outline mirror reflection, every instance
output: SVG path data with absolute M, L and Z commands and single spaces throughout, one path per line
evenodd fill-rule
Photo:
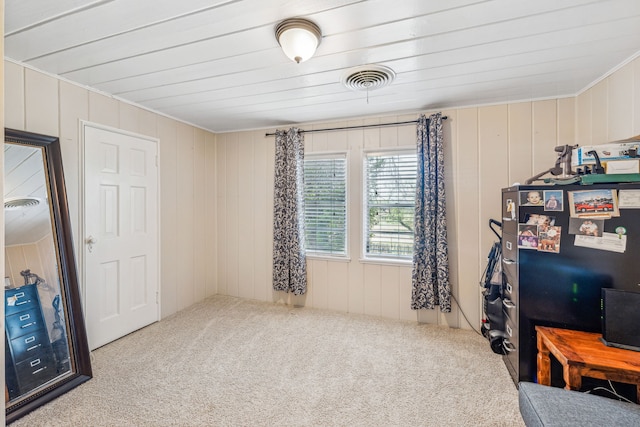
M 5 244 L 5 388 L 6 422 L 10 423 L 51 400 L 89 380 L 92 375 L 86 332 L 83 319 L 66 194 L 59 138 L 5 128 L 4 160 Z
M 68 327 L 63 306 L 64 297 L 58 267 L 58 257 L 51 219 L 52 215 L 43 152 L 44 148 L 5 143 L 4 162 L 5 192 L 4 196 L 5 228 L 5 400 L 10 404 L 29 395 L 71 372 L 70 349 L 67 331 Z

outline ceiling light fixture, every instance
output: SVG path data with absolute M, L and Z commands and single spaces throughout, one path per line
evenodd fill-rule
M 312 57 L 321 41 L 322 36 L 320 28 L 314 23 L 308 20 L 299 18 L 291 18 L 283 21 L 278 24 L 275 31 L 276 38 L 287 57 L 298 63 L 303 62 Z

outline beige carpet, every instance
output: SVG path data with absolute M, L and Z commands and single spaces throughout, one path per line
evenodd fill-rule
M 223 296 L 216 296 L 93 352 L 94 379 L 15 422 L 11 426 L 393 426 L 522 426 L 517 400 L 517 392 L 500 357 L 492 353 L 486 340 L 474 332 L 303 308 L 296 308 Z

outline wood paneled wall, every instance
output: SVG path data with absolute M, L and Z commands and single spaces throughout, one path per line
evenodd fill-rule
M 349 170 L 349 261 L 308 259 L 309 290 L 305 297 L 293 297 L 271 291 L 274 138 L 264 136 L 275 129 L 218 134 L 216 145 L 217 179 L 218 293 L 235 296 L 407 320 L 414 320 L 464 328 L 479 328 L 481 313 L 481 291 L 479 283 L 491 245 L 497 239 L 487 226 L 490 218 L 500 219 L 500 188 L 518 183 L 553 166 L 556 160 L 555 146 L 567 144 L 598 144 L 640 134 L 640 59 L 636 59 L 576 97 L 447 110 L 441 112 L 449 117 L 445 123 L 447 207 L 451 278 L 454 295 L 462 311 L 455 304 L 451 315 L 434 310 L 410 311 L 411 275 L 410 266 L 361 262 L 362 192 L 362 149 L 414 146 L 415 126 L 388 127 L 305 134 L 305 152 L 347 151 Z M 417 114 L 300 125 L 304 130 L 413 120 Z
M 219 134 L 217 138 L 218 202 L 218 292 L 236 296 L 407 320 L 444 324 L 455 327 L 469 327 L 457 305 L 449 315 L 436 310 L 410 310 L 411 282 L 411 265 L 378 264 L 362 261 L 362 172 L 363 150 L 415 146 L 415 125 L 313 133 L 305 134 L 305 151 L 309 153 L 339 151 L 348 151 L 348 188 L 349 260 L 338 261 L 308 258 L 309 291 L 305 297 L 292 297 L 271 291 L 274 137 L 265 137 L 265 131 Z M 442 111 L 449 119 L 445 122 L 448 234 L 450 245 L 450 271 L 455 298 L 474 328 L 478 328 L 481 311 L 479 280 L 485 265 L 485 258 L 495 238 L 488 228 L 488 218 L 500 219 L 500 189 L 517 181 L 523 181 L 537 171 L 551 167 L 557 158 L 553 149 L 557 144 L 572 143 L 574 119 L 573 99 L 567 99 Z M 341 127 L 414 120 L 417 114 L 384 117 L 300 126 L 305 129 Z
M 216 293 L 408 320 L 413 320 L 469 328 L 457 307 L 451 314 L 423 310 L 416 312 L 409 309 L 410 287 L 410 266 L 360 262 L 361 220 L 361 162 L 363 149 L 413 145 L 415 129 L 408 126 L 307 134 L 307 152 L 349 151 L 349 225 L 350 259 L 346 261 L 309 260 L 309 294 L 295 299 L 271 292 L 273 160 L 274 154 L 273 138 L 263 136 L 274 129 L 215 135 L 21 66 L 5 60 L 6 126 L 57 136 L 61 138 L 76 251 L 82 243 L 77 231 L 80 219 L 79 167 L 79 119 L 160 138 L 162 279 L 162 313 L 164 317 Z M 499 218 L 500 188 L 525 179 L 552 166 L 556 159 L 553 146 L 567 144 L 596 144 L 640 134 L 640 66 L 637 58 L 576 97 L 441 111 L 449 117 L 445 125 L 451 278 L 455 297 L 472 325 L 478 328 L 481 309 L 479 281 L 489 249 L 495 238 L 487 226 L 489 218 Z M 307 129 L 356 125 L 415 119 L 419 113 L 300 126 Z
M 640 56 L 621 67 L 616 71 L 576 97 L 577 122 L 576 131 L 576 143 L 582 145 L 596 145 L 640 135 Z
M 79 228 L 82 214 L 80 184 L 81 156 L 80 121 L 83 120 L 159 139 L 161 210 L 160 214 L 161 266 L 161 316 L 165 317 L 189 306 L 216 292 L 215 275 L 215 218 L 215 134 L 119 101 L 115 99 L 5 60 L 5 103 L 9 106 L 4 117 L 6 127 L 60 137 L 70 215 L 73 229 L 76 257 L 80 262 L 84 243 Z
M 58 283 L 57 271 L 53 269 L 55 266 L 55 259 L 54 244 L 52 236 L 45 236 L 41 241 L 19 245 L 9 246 L 5 247 L 5 277 L 9 277 L 13 287 L 18 287 L 24 285 L 24 277 L 19 273 L 27 269 L 41 277 L 48 283 Z

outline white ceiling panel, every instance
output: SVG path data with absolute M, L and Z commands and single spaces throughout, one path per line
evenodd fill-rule
M 26 31 L 17 32 L 8 36 L 21 52 L 21 57 L 16 59 L 28 60 L 63 50 L 80 46 L 88 42 L 117 36 L 149 26 L 158 27 L 163 25 L 170 26 L 175 20 L 179 20 L 194 13 L 206 14 L 224 4 L 235 3 L 231 0 L 190 0 L 186 2 L 171 0 L 155 0 L 151 3 L 143 1 L 119 0 L 96 2 L 93 7 L 84 8 L 61 15 L 56 19 L 50 20 Z M 35 36 L 41 41 L 36 44 L 30 43 Z M 44 3 L 39 0 L 32 3 Z M 10 3 L 15 0 L 6 0 Z M 55 37 L 49 36 L 55 33 Z
M 18 0 L 5 0 L 5 13 L 11 16 L 11 20 L 5 21 L 5 35 L 13 34 L 26 29 L 26 28 L 45 23 L 51 20 L 58 19 L 67 14 L 77 12 L 85 8 L 90 8 L 113 0 L 59 0 L 48 2 L 42 1 L 35 5 L 31 2 Z
M 325 0 L 303 1 L 279 0 L 124 0 L 84 1 L 6 0 L 5 51 L 7 58 L 62 77 L 215 132 L 271 127 L 308 122 L 343 120 L 352 117 L 387 114 L 574 95 L 640 51 L 640 0 L 548 0 L 526 1 L 502 0 Z M 314 58 L 297 65 L 284 56 L 273 33 L 278 21 L 293 17 L 304 17 L 317 23 L 324 35 Z M 366 93 L 349 90 L 340 81 L 351 68 L 371 64 L 383 65 L 394 69 L 397 79 L 388 87 Z
M 14 245 L 34 243 L 51 233 L 51 226 L 42 152 L 41 148 L 23 146 L 12 144 L 4 144 L 4 202 L 16 198 L 36 198 L 40 200 L 39 204 L 21 208 L 5 209 L 5 245 Z

